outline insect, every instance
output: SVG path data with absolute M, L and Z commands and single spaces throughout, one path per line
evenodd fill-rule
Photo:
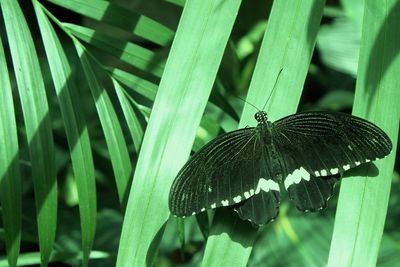
M 339 180 L 340 174 L 361 164 L 380 159 L 389 154 L 392 148 L 391 141 L 384 131 L 367 120 L 343 113 L 331 112 L 307 112 L 290 115 L 272 123 L 268 119 L 266 111 L 258 111 L 255 115 L 258 126 L 240 129 L 220 135 L 192 156 L 179 172 L 171 187 L 169 198 L 169 207 L 172 214 L 181 217 L 193 215 L 211 209 L 223 206 L 232 206 L 243 219 L 259 225 L 270 222 L 277 217 L 279 210 L 281 188 L 285 188 L 298 209 L 302 211 L 317 211 L 324 208 L 333 193 L 333 186 Z

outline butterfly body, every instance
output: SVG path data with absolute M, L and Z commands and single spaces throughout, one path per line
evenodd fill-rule
M 278 215 L 279 209 L 280 188 L 284 187 L 299 210 L 306 211 L 316 211 L 325 207 L 333 192 L 333 186 L 341 173 L 360 164 L 381 158 L 389 154 L 392 146 L 389 138 L 381 129 L 366 120 L 342 113 L 324 112 L 308 112 L 288 116 L 275 122 L 268 121 L 267 114 L 261 110 L 254 115 L 259 125 L 226 133 L 213 140 L 192 156 L 178 174 L 171 188 L 169 200 L 169 206 L 172 214 L 179 216 L 189 216 L 213 208 L 224 206 L 233 206 L 241 218 L 249 220 L 256 224 L 263 224 L 272 220 Z

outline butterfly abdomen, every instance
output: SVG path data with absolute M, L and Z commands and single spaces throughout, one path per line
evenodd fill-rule
M 272 177 L 265 177 L 268 179 L 272 179 L 280 184 L 282 177 L 282 169 L 280 157 L 276 148 L 272 135 L 272 123 L 268 121 L 266 124 L 260 124 L 256 127 L 260 131 L 262 143 L 260 148 L 258 148 L 262 150 L 263 157 L 267 157 L 264 162 L 270 162 L 269 171 L 272 175 Z

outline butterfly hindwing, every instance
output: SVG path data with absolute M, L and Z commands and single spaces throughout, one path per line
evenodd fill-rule
M 281 155 L 281 163 L 283 184 L 289 195 L 289 198 L 294 201 L 295 204 L 298 209 L 304 211 L 316 211 L 324 208 L 327 204 L 328 199 L 333 195 L 333 188 L 335 183 L 339 177 L 318 177 L 313 176 L 311 171 L 307 171 L 302 165 L 294 160 L 292 156 L 287 154 L 288 155 Z
M 338 180 L 338 176 L 318 177 L 313 177 L 311 175 L 309 180 L 305 180 L 303 179 L 287 188 L 288 193 L 290 198 L 295 204 L 298 209 L 302 211 L 310 211 L 312 212 L 320 210 L 326 207 L 328 201 L 333 194 L 334 185 Z
M 234 205 L 252 197 L 255 194 L 268 187 L 265 183 L 261 182 L 260 178 L 265 177 L 271 177 L 270 166 L 263 154 L 264 152 L 258 128 L 244 128 L 219 136 L 196 153 L 192 157 L 184 166 L 178 174 L 171 188 L 169 200 L 169 206 L 172 214 L 179 216 L 186 216 L 195 214 L 211 208 Z M 279 190 L 279 186 L 275 181 L 273 187 Z
M 325 178 L 318 177 L 314 177 L 308 181 L 302 179 L 298 184 L 294 184 L 287 189 L 290 198 L 295 204 L 298 209 L 302 211 L 317 211 L 325 208 L 329 200 L 333 194 L 333 188 L 335 184 L 338 180 L 336 176 L 323 177 Z
M 241 218 L 245 220 L 248 220 L 258 225 L 265 224 L 275 219 L 278 215 L 279 211 L 280 199 L 280 195 L 279 190 L 275 190 L 263 191 L 263 190 L 244 202 L 238 205 L 235 209 L 238 213 Z

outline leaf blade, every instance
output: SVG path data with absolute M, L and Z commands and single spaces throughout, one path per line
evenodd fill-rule
M 59 0 L 50 0 L 48 1 L 70 10 L 88 17 L 128 31 L 138 36 L 151 41 L 162 46 L 169 44 L 173 38 L 174 32 L 165 26 L 143 15 L 135 13 L 110 2 L 102 0 L 71 0 L 67 1 Z
M 8 266 L 16 266 L 20 248 L 21 234 L 22 201 L 21 188 L 21 178 L 19 166 L 19 152 L 17 131 L 17 127 L 15 119 L 15 113 L 12 95 L 12 90 L 10 82 L 6 59 L 1 38 L 0 39 L 0 80 L 1 84 L 0 97 L 0 123 L 0 155 L 0 201 L 2 209 L 2 213 L 3 225 L 5 233 L 5 243 L 7 251 Z
M 168 193 L 173 179 L 189 154 L 192 143 L 215 78 L 222 55 L 225 46 L 240 4 L 239 0 L 223 1 L 209 0 L 205 1 L 189 1 L 185 6 L 181 20 L 160 85 L 144 138 L 131 190 L 129 202 L 124 221 L 117 262 L 117 266 L 140 266 L 151 265 L 159 240 L 164 228 L 164 224 L 169 215 L 167 204 Z M 197 45 L 188 46 L 189 42 Z
M 80 58 L 83 69 L 91 91 L 92 95 L 105 137 L 110 156 L 118 192 L 120 202 L 125 210 L 128 191 L 128 186 L 131 179 L 132 168 L 124 136 L 117 116 L 107 91 L 102 86 L 96 75 L 94 63 L 89 53 L 86 49 L 77 39 L 73 38 L 74 44 Z
M 10 0 L 2 0 L 1 5 L 12 57 L 23 113 L 29 147 L 30 158 L 32 165 L 32 175 L 34 186 L 37 215 L 41 261 L 42 266 L 47 265 L 55 238 L 57 206 L 57 186 L 54 156 L 54 148 L 51 124 L 43 79 L 39 64 L 38 58 L 29 29 L 22 12 L 17 2 Z
M 386 1 L 382 4 L 372 1 L 365 1 L 364 16 L 355 101 L 353 108 L 354 114 L 368 119 L 384 129 L 396 147 L 400 115 L 400 110 L 396 101 L 400 98 L 399 90 L 400 82 L 398 75 L 400 68 L 400 59 L 394 56 L 400 47 L 400 40 L 395 32 L 398 24 L 397 18 L 400 14 L 400 6 L 398 1 Z M 393 149 L 392 153 L 385 160 L 381 160 L 375 163 L 379 170 L 379 176 L 371 178 L 364 178 L 360 177 L 343 180 L 340 192 L 331 246 L 329 255 L 328 266 L 372 266 L 376 264 L 386 215 L 396 151 Z
M 76 179 L 79 203 L 79 211 L 81 223 L 83 259 L 83 266 L 87 266 L 90 253 L 93 243 L 96 226 L 96 190 L 93 160 L 91 150 L 88 131 L 87 130 L 81 108 L 82 106 L 76 94 L 77 89 L 71 78 L 71 70 L 70 66 L 60 42 L 53 28 L 42 10 L 42 6 L 38 2 L 34 2 L 34 6 L 38 21 L 53 80 L 54 85 L 58 99 L 66 131 L 68 144 L 70 150 L 72 165 Z
M 262 44 L 250 86 L 247 101 L 261 108 L 265 104 L 280 71 L 282 72 L 277 83 L 277 87 L 271 98 L 271 104 L 267 107 L 270 120 L 272 121 L 295 112 L 300 98 L 304 81 L 308 70 L 315 41 L 321 18 L 324 5 L 324 1 L 316 1 L 312 2 L 304 1 L 297 2 L 295 6 L 292 1 L 275 1 L 272 8 L 267 29 Z M 257 230 L 251 228 L 248 223 L 239 220 L 236 224 L 231 224 L 233 213 L 229 215 L 221 215 L 217 209 L 216 216 L 205 251 L 202 266 L 246 266 L 254 241 L 257 236 Z M 240 127 L 254 123 L 253 115 L 254 109 L 246 104 L 240 122 Z M 291 90 L 284 89 L 289 87 Z

